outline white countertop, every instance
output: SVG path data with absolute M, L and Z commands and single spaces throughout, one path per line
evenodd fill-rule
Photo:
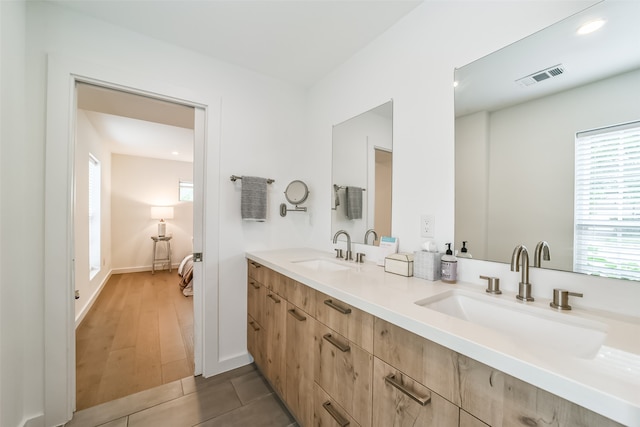
M 513 292 L 505 292 L 498 296 L 488 296 L 480 286 L 465 283 L 449 284 L 387 273 L 374 263 L 359 264 L 337 260 L 331 254 L 315 250 L 295 248 L 295 249 L 250 252 L 246 254 L 248 258 L 324 293 L 328 294 L 364 311 L 453 350 L 628 426 L 640 427 L 640 319 L 601 311 L 575 309 L 561 314 L 576 319 L 599 322 L 606 325 L 607 335 L 603 348 L 626 358 L 620 365 L 602 351 L 592 359 L 567 356 L 544 348 L 527 348 L 500 332 L 417 305 L 415 302 L 455 289 L 461 289 L 489 297 L 516 301 Z M 294 261 L 321 259 L 348 265 L 349 269 L 331 272 L 313 270 Z M 534 302 L 525 304 L 549 310 L 550 299 L 538 299 Z

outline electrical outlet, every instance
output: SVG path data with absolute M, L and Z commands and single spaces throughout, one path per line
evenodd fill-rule
M 434 231 L 435 229 L 435 222 L 434 215 L 429 215 L 425 214 L 421 215 L 420 226 L 421 237 L 428 238 L 433 238 L 435 235 Z

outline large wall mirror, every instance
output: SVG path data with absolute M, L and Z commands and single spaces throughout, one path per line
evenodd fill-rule
M 334 126 L 332 133 L 332 160 L 331 237 L 340 229 L 348 232 L 353 242 L 379 245 L 379 239 L 374 241 L 374 233 L 369 233 L 366 243 L 364 238 L 368 230 L 374 230 L 378 237 L 391 235 L 391 193 L 392 171 L 392 126 L 393 102 L 389 101 L 375 108 Z
M 514 246 L 524 243 L 532 254 L 538 242 L 547 241 L 550 247 L 551 260 L 542 262 L 542 267 L 638 280 L 639 275 L 626 275 L 626 270 L 640 271 L 640 262 L 632 260 L 621 262 L 602 261 L 610 271 L 585 271 L 577 264 L 582 248 L 574 221 L 576 175 L 576 156 L 577 136 L 606 131 L 614 125 L 640 121 L 640 1 L 604 1 L 558 23 L 455 71 L 456 149 L 456 208 L 455 227 L 456 249 L 464 239 L 473 258 L 509 263 Z M 640 227 L 640 203 L 633 206 L 623 201 L 619 209 L 627 211 L 628 226 Z M 582 25 L 599 19 L 604 23 L 599 30 L 584 34 L 577 33 Z M 627 241 L 630 253 L 640 254 L 640 233 Z M 606 247 L 610 239 L 603 238 L 588 243 L 596 252 Z M 640 155 L 627 153 L 635 164 L 636 172 L 640 171 Z

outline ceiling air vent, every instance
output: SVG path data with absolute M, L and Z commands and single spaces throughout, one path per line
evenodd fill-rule
M 564 73 L 564 69 L 562 65 L 555 65 L 557 66 L 550 67 L 546 69 L 529 75 L 525 77 L 521 78 L 515 81 L 521 86 L 530 86 L 541 82 L 550 78 L 556 77 Z

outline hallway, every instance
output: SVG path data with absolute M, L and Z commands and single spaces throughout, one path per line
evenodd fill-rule
M 149 272 L 118 274 L 111 277 L 91 309 L 76 330 L 76 410 L 81 410 L 135 393 L 192 376 L 194 371 L 193 324 L 193 297 L 184 297 L 178 285 L 179 277 L 174 269 L 173 272 L 159 271 L 154 275 Z

